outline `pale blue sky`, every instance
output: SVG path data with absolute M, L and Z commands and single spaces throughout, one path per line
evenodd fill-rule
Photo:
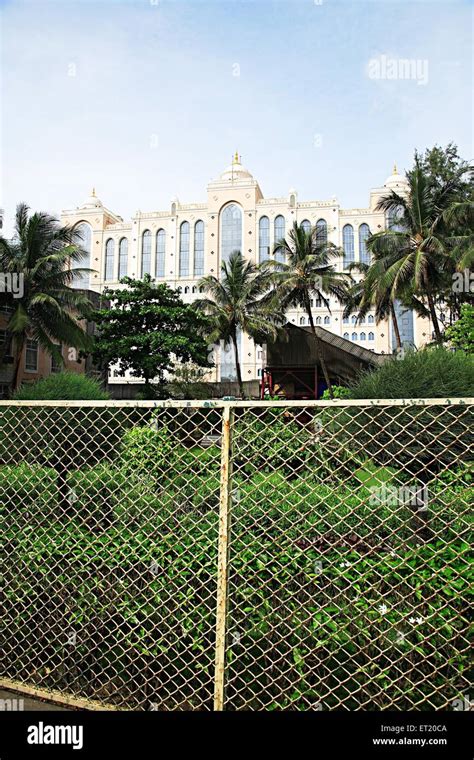
M 126 219 L 137 210 L 167 209 L 174 194 L 183 202 L 206 201 L 206 183 L 222 171 L 237 148 L 267 197 L 285 195 L 292 185 L 298 190 L 300 200 L 327 199 L 336 194 L 344 207 L 367 205 L 369 188 L 383 184 L 395 159 L 402 170 L 411 164 L 414 149 L 456 141 L 464 158 L 472 158 L 472 3 L 467 0 L 322 0 L 321 6 L 314 0 L 155 0 L 2 0 L 2 146 L 1 203 L 6 209 L 8 232 L 15 203 L 24 199 L 31 207 L 56 213 L 82 203 L 94 184 L 103 203 Z M 426 85 L 414 79 L 374 79 L 369 76 L 369 60 L 382 58 L 418 60 L 428 74 Z

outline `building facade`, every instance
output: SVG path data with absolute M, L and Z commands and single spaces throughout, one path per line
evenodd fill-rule
M 273 256 L 275 243 L 287 234 L 295 221 L 309 228 L 317 225 L 326 238 L 344 251 L 335 265 L 338 271 L 347 271 L 351 262 L 370 262 L 366 242 L 369 235 L 387 227 L 384 214 L 376 210 L 378 200 L 392 188 L 403 195 L 407 188 L 406 180 L 394 168 L 393 173 L 381 187 L 370 190 L 367 208 L 342 209 L 337 199 L 307 201 L 299 199 L 297 191 L 292 188 L 284 198 L 265 197 L 258 182 L 242 164 L 236 153 L 231 164 L 207 188 L 207 201 L 203 203 L 182 203 L 174 197 L 167 210 L 143 212 L 139 211 L 127 222 L 102 204 L 94 192 L 81 207 L 61 213 L 62 222 L 79 227 L 87 255 L 82 265 L 94 270 L 76 286 L 102 292 L 105 287 L 118 287 L 121 276 L 140 278 L 147 272 L 155 280 L 180 289 L 183 301 L 190 303 L 199 296 L 199 279 L 205 275 L 219 275 L 221 265 L 236 248 L 247 258 L 256 263 Z M 365 348 L 384 354 L 391 353 L 395 345 L 392 327 L 386 322 L 375 324 L 374 314 L 369 314 L 363 324 L 357 323 L 355 314 L 343 320 L 343 306 L 331 297 L 329 311 L 322 303 L 312 302 L 315 323 Z M 430 322 L 406 311 L 398 314 L 404 342 L 419 346 L 431 339 Z M 261 378 L 264 350 L 243 334 L 240 338 L 243 380 Z M 214 351 L 215 368 L 210 379 L 217 381 L 234 379 L 235 370 L 232 351 L 219 346 Z M 307 325 L 307 316 L 301 309 L 288 312 L 288 320 L 296 325 Z M 112 369 L 110 382 L 122 383 L 125 379 Z M 127 383 L 140 381 L 126 376 Z

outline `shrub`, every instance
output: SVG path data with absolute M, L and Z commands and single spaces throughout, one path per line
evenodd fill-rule
M 16 400 L 106 400 L 110 398 L 107 392 L 103 390 L 99 382 L 95 379 L 85 375 L 68 372 L 58 372 L 50 375 L 31 384 L 23 384 L 15 393 L 13 397 Z
M 454 347 L 469 354 L 474 354 L 474 306 L 466 303 L 461 306 L 461 314 L 459 319 L 452 325 L 446 329 L 445 335 Z
M 125 475 L 136 480 L 143 480 L 150 479 L 158 485 L 164 478 L 174 462 L 175 443 L 166 425 L 159 426 L 142 426 L 134 427 L 128 430 L 124 434 L 120 459 L 120 466 Z
M 402 407 L 379 406 L 328 410 L 333 432 L 347 441 L 356 440 L 359 447 L 378 462 L 403 467 L 424 482 L 447 467 L 472 458 L 473 428 L 470 418 L 471 410 L 461 405 L 448 407 L 406 405 Z M 462 397 L 474 395 L 474 357 L 459 352 L 453 353 L 440 348 L 410 353 L 400 360 L 391 359 L 374 371 L 363 375 L 351 390 L 351 397 L 357 399 L 398 399 Z

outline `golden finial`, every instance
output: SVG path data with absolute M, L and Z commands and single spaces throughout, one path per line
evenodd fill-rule
M 91 192 L 92 197 L 96 197 L 96 194 L 95 187 L 92 188 L 92 194 Z
M 398 172 L 397 165 L 398 164 L 394 163 L 393 170 L 393 175 L 398 175 Z
M 233 158 L 233 162 L 232 162 L 234 165 L 240 163 L 239 160 L 239 158 L 238 151 L 236 151 Z

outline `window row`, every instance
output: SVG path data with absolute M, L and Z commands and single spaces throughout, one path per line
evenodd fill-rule
M 367 323 L 369 324 L 373 324 L 375 323 L 375 319 L 373 315 L 369 314 L 367 317 Z M 358 323 L 357 315 L 353 314 L 352 316 L 351 314 L 350 322 L 354 325 Z M 349 317 L 343 317 L 343 324 L 349 324 Z M 366 320 L 365 321 L 365 317 L 363 317 L 359 322 L 359 324 L 364 324 Z
M 322 322 L 322 316 L 318 316 L 314 318 L 314 324 L 317 325 L 321 325 L 322 323 L 325 325 L 330 325 L 331 321 L 329 316 L 325 316 Z M 307 324 L 310 325 L 310 323 L 309 318 L 302 316 L 299 321 L 300 326 L 303 326 Z
M 367 337 L 365 332 L 360 332 L 360 334 L 353 332 L 350 336 L 348 332 L 344 332 L 343 337 L 347 340 L 358 341 L 364 341 L 368 339 L 370 341 L 375 341 L 375 336 L 373 332 L 369 332 Z

